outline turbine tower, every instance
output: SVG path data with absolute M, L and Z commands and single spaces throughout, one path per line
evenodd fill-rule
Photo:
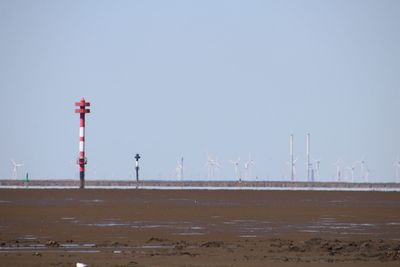
M 340 163 L 340 159 L 338 159 L 334 164 L 336 167 L 336 180 L 337 182 L 341 182 L 341 172 Z
M 295 177 L 295 162 L 293 152 L 293 134 L 291 134 L 290 137 L 290 165 L 291 177 L 291 181 L 294 181 Z
M 212 157 L 208 155 L 206 165 L 208 172 L 207 174 L 208 178 L 214 178 L 214 176 L 215 170 L 220 168 L 221 166 L 217 160 L 212 158 Z
M 400 158 L 398 155 L 397 159 L 398 160 L 393 163 L 393 167 L 395 168 L 396 178 L 396 182 L 400 182 Z
M 313 159 L 313 161 L 315 164 L 315 170 L 313 167 L 313 177 L 319 181 L 320 177 L 320 165 L 321 159 Z
M 244 162 L 245 175 L 246 179 L 249 179 L 251 176 L 251 167 L 255 165 L 254 161 L 251 159 L 251 155 L 249 152 L 249 159 L 245 164 Z
M 361 160 L 357 162 L 360 164 L 361 172 L 360 177 L 361 175 L 361 180 L 365 181 L 363 182 L 368 182 L 369 170 L 370 169 L 366 168 L 365 156 L 363 156 Z
M 213 161 L 212 159 L 208 154 L 207 159 L 205 166 L 207 167 L 207 178 L 210 179 L 213 174 Z
M 15 162 L 12 158 L 11 160 L 12 164 L 13 164 L 12 177 L 15 179 L 19 178 L 18 177 L 18 168 L 22 167 L 25 164 Z
M 352 178 L 353 173 L 351 165 L 350 167 L 346 167 L 343 173 L 344 173 L 344 181 L 348 182 L 349 180 L 349 174 L 351 179 L 350 181 L 353 181 L 353 176 Z
M 241 181 L 240 167 L 239 162 L 240 164 L 240 159 L 239 157 L 236 161 L 230 160 L 230 164 L 231 162 L 234 166 L 234 169 L 236 177 L 238 181 Z
M 306 146 L 307 164 L 307 181 L 313 181 L 312 168 L 310 158 L 310 133 L 307 133 Z
M 181 167 L 181 179 L 183 179 L 184 175 L 184 159 L 182 155 L 181 160 L 181 165 L 180 163 Z
M 353 184 L 355 180 L 355 174 L 357 162 L 358 161 L 354 162 L 353 163 L 350 169 L 351 170 L 351 174 L 352 182 Z
M 182 156 L 180 162 L 178 159 L 177 164 L 177 166 L 175 170 L 176 174 L 176 177 L 181 180 L 183 179 L 183 168 L 184 170 L 183 163 L 183 158 Z
M 367 167 L 365 174 L 365 182 L 368 183 L 369 181 L 370 169 Z

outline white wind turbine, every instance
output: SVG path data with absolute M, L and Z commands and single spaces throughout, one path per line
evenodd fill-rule
M 294 152 L 293 148 L 294 138 L 292 133 L 290 136 L 290 164 L 288 161 L 287 163 L 290 167 L 290 173 L 291 181 L 294 181 L 295 179 L 296 173 L 295 168 L 295 164 L 298 158 L 294 159 Z
M 298 159 L 299 158 L 296 158 L 290 162 L 286 162 L 286 163 L 290 168 L 290 173 L 291 181 L 295 181 L 297 176 L 296 169 L 296 163 Z
M 175 169 L 176 177 L 178 179 L 182 180 L 183 178 L 183 168 L 184 170 L 183 163 L 183 156 L 180 161 L 178 159 L 177 164 L 177 165 Z
M 248 161 L 244 163 L 245 175 L 246 179 L 249 179 L 251 176 L 251 167 L 256 165 L 255 164 L 254 162 L 251 158 L 251 154 L 249 152 L 249 159 Z
M 367 182 L 369 182 L 370 170 L 367 166 L 365 173 L 365 182 L 369 183 Z
M 336 181 L 339 182 L 341 181 L 341 170 L 340 163 L 340 159 L 338 159 L 333 165 L 337 166 L 336 167 Z
M 312 172 L 313 168 L 312 164 L 310 160 L 310 133 L 307 133 L 306 144 L 306 152 L 307 160 L 306 164 L 307 170 L 307 180 L 308 182 L 313 181 L 314 177 Z
M 347 182 L 347 181 L 351 181 L 353 180 L 352 177 L 352 168 L 350 167 L 346 167 L 343 172 L 343 178 L 344 178 L 343 180 Z
M 15 162 L 12 158 L 11 161 L 13 165 L 12 177 L 15 179 L 19 178 L 18 177 L 18 168 L 22 167 L 25 164 Z
M 240 165 L 240 159 L 239 157 L 236 161 L 232 160 L 230 160 L 230 164 L 231 162 L 234 166 L 235 175 L 238 181 L 241 181 L 240 167 L 239 163 Z
M 207 178 L 210 178 L 212 174 L 213 170 L 213 163 L 212 159 L 208 154 L 207 156 L 207 160 L 205 166 L 207 169 Z
M 366 172 L 367 168 L 366 167 L 365 156 L 363 156 L 361 160 L 360 160 L 356 162 L 360 164 L 361 171 L 360 176 L 361 176 L 361 180 L 365 181 L 363 182 L 368 182 L 369 170 L 368 171 L 368 176 Z
M 393 163 L 393 167 L 395 168 L 396 178 L 396 182 L 400 182 L 400 158 L 398 155 L 397 159 L 398 160 Z
M 320 176 L 319 178 L 320 174 L 320 167 L 321 159 L 313 159 L 313 163 L 312 165 L 316 167 L 314 168 L 313 166 L 314 177 L 315 175 L 315 180 L 319 180 Z
M 215 171 L 220 169 L 221 168 L 221 164 L 219 163 L 217 159 L 214 159 L 214 164 L 213 162 L 214 166 L 214 170 L 213 174 L 214 176 Z
M 349 169 L 351 173 L 351 182 L 354 183 L 355 174 L 356 166 L 357 162 L 353 162 L 353 163 Z
M 212 157 L 208 155 L 207 158 L 206 166 L 208 171 L 207 176 L 208 174 L 208 178 L 214 178 L 214 174 L 217 169 L 220 169 L 221 166 L 217 160 L 212 158 Z

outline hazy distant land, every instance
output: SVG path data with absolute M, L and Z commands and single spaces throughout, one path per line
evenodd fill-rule
M 158 180 L 138 181 L 140 182 L 125 180 L 87 180 L 85 184 L 89 188 L 93 187 L 116 188 L 125 188 L 129 189 L 129 187 L 147 189 L 167 188 L 176 189 L 178 188 L 183 189 L 225 189 L 244 189 L 297 190 L 335 190 L 376 191 L 396 191 L 400 190 L 400 183 L 360 183 L 338 182 L 305 182 L 275 181 L 187 181 L 166 181 Z M 35 188 L 40 187 L 64 187 L 68 188 L 73 187 L 79 187 L 79 180 L 66 179 L 64 180 L 33 180 L 28 182 L 13 180 L 0 180 L 0 187 L 7 188 L 31 187 Z

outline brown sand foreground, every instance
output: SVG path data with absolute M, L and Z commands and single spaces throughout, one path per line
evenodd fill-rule
M 92 266 L 290 266 L 400 266 L 400 193 L 358 192 L 268 191 L 142 190 L 0 190 L 0 266 L 74 266 L 78 261 Z

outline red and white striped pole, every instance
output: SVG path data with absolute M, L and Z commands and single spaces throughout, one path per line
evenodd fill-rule
M 80 108 L 76 109 L 75 108 L 75 113 L 79 113 L 80 114 L 80 118 L 79 139 L 79 156 L 77 162 L 79 166 L 80 176 L 80 188 L 83 189 L 85 185 L 85 179 L 84 181 L 85 173 L 85 165 L 87 162 L 85 155 L 85 115 L 86 113 L 90 113 L 90 110 L 85 107 L 91 106 L 89 102 L 86 102 L 84 98 L 81 98 L 80 102 L 76 102 L 75 105 L 76 106 Z

